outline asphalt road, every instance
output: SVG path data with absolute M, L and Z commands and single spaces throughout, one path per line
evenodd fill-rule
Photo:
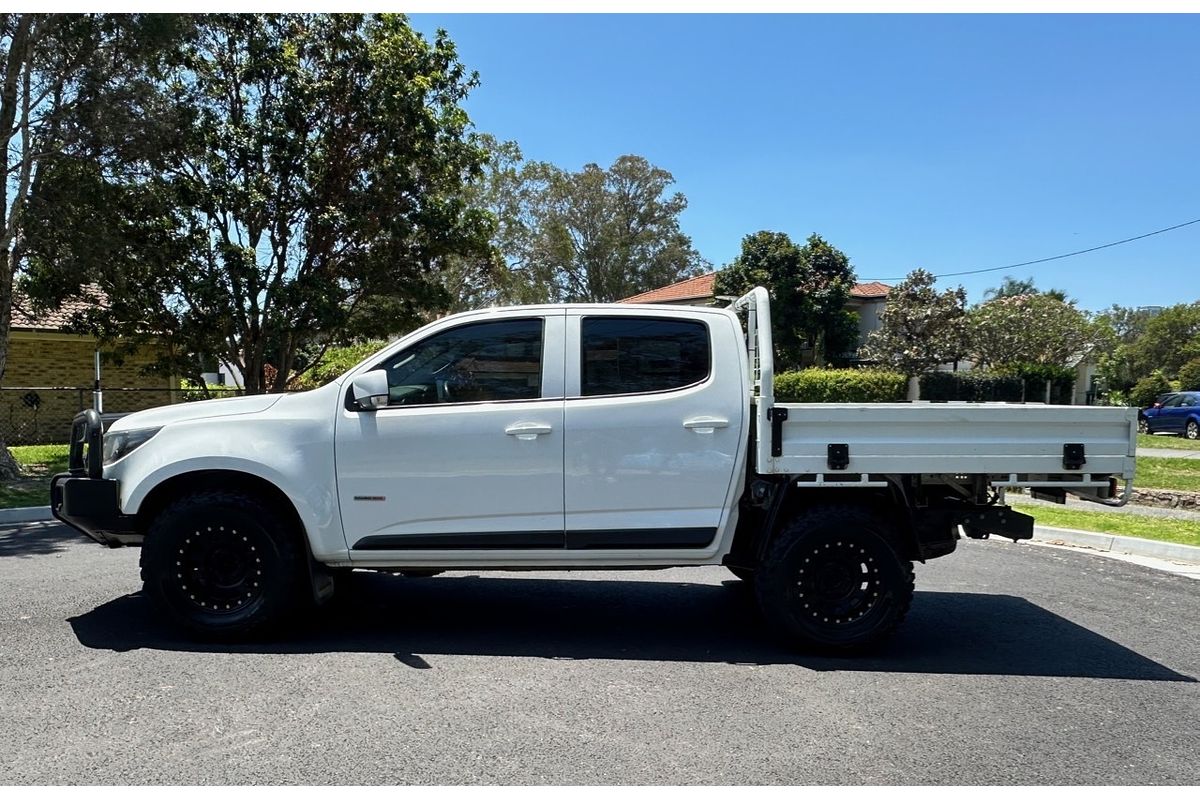
M 775 646 L 757 622 L 747 590 L 720 568 L 634 572 L 526 573 L 454 573 L 424 580 L 364 574 L 343 607 L 289 640 L 254 646 L 219 647 L 192 644 L 158 621 L 138 592 L 137 550 L 103 550 L 54 523 L 0 529 L 0 784 L 292 784 L 644 784 L 1200 784 L 1200 582 L 1079 552 L 997 542 L 964 541 L 958 553 L 917 568 L 918 592 L 911 615 L 892 644 L 874 658 L 851 660 L 804 657 Z

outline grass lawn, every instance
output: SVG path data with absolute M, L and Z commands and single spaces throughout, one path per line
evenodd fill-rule
M 1200 440 L 1190 440 L 1182 437 L 1161 435 L 1137 434 L 1137 447 L 1200 451 Z
M 21 480 L 6 484 L 0 484 L 0 508 L 11 508 L 33 506 L 44 506 L 49 504 L 49 479 L 53 474 L 67 470 L 68 446 L 64 445 L 43 445 L 21 446 L 9 448 L 14 457 L 24 470 L 25 475 Z
M 1180 519 L 1151 517 L 1129 513 L 1093 511 L 1085 511 L 1054 506 L 1025 503 L 1011 494 L 1008 499 L 1017 510 L 1033 516 L 1038 524 L 1049 526 L 1099 532 L 1169 542 L 1200 546 L 1200 523 Z
M 1136 488 L 1146 488 L 1171 489 L 1187 491 L 1200 492 L 1200 459 L 1142 457 L 1137 460 L 1134 484 Z

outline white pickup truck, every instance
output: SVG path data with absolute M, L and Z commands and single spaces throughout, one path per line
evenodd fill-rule
M 58 518 L 108 546 L 139 545 L 145 591 L 167 615 L 199 635 L 233 638 L 259 635 L 331 596 L 339 576 L 358 568 L 424 576 L 448 569 L 624 569 L 722 565 L 752 584 L 763 614 L 784 637 L 811 649 L 848 654 L 875 645 L 897 628 L 914 598 L 912 563 L 952 553 L 960 533 L 1030 538 L 1033 520 L 1004 505 L 1004 489 L 1021 486 L 1055 499 L 1070 493 L 1110 505 L 1125 502 L 1134 470 L 1136 413 L 1133 409 L 988 403 L 776 404 L 768 293 L 759 287 L 727 308 L 621 305 L 515 307 L 468 312 L 438 320 L 390 345 L 322 388 L 298 394 L 249 396 L 156 408 L 126 416 L 105 432 L 96 413 L 84 411 L 74 419 L 69 470 L 52 480 L 52 509 Z

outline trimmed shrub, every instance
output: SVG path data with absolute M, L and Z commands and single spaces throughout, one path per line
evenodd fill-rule
M 999 365 L 995 370 L 995 374 L 1015 376 L 1024 382 L 1024 399 L 1028 402 L 1041 402 L 1045 401 L 1046 381 L 1050 381 L 1050 395 L 1049 402 L 1053 404 L 1071 404 L 1076 376 L 1075 370 L 1069 367 L 1044 364 L 1022 363 Z
M 319 362 L 313 368 L 290 380 L 289 388 L 304 390 L 317 388 L 326 384 L 378 350 L 382 349 L 386 341 L 372 341 L 340 347 L 330 347 L 322 356 Z
M 810 368 L 804 370 L 782 373 L 775 376 L 775 399 L 780 402 L 824 403 L 901 402 L 906 398 L 907 380 L 903 374 L 877 369 L 834 369 Z
M 1200 390 L 1200 357 L 1189 361 L 1182 366 L 1179 371 L 1179 376 L 1180 391 L 1196 391 Z
M 1151 407 L 1159 395 L 1173 391 L 1171 384 L 1159 370 L 1154 373 L 1138 381 L 1129 393 L 1129 399 L 1131 404 L 1139 408 Z
M 944 372 L 925 373 L 920 378 L 920 396 L 922 400 L 938 402 L 953 401 L 992 402 L 1021 402 L 1024 398 L 1024 383 L 1019 377 L 1008 375 L 998 375 L 980 371 Z
M 207 391 L 203 391 L 197 383 L 183 378 L 180 383 L 180 397 L 184 402 L 188 402 L 236 396 L 242 394 L 242 390 L 235 386 L 229 385 L 210 383 L 205 384 Z

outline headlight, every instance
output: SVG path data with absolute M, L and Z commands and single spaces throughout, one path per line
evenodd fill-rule
M 121 431 L 105 434 L 103 438 L 103 464 L 107 466 L 124 457 L 154 436 L 161 429 L 161 427 Z

